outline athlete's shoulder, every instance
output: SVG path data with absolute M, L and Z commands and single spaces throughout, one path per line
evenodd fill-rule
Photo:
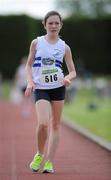
M 37 39 L 33 39 L 31 42 L 30 47 L 30 51 L 35 51 L 36 49 L 37 43 Z
M 44 36 L 42 35 L 43 36 L 38 36 L 37 39 L 37 44 L 36 42 L 37 46 L 43 43 L 44 41 Z
M 65 43 L 65 49 L 66 51 L 70 51 L 71 50 L 69 45 Z
M 60 36 L 59 41 L 65 44 L 65 42 Z
M 33 39 L 31 43 L 31 46 L 36 46 L 37 42 L 37 39 Z
M 42 36 L 38 36 L 37 39 L 37 41 L 39 41 L 45 38 L 44 37 L 42 34 Z

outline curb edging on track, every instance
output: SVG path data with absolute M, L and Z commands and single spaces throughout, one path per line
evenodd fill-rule
M 62 121 L 65 125 L 81 134 L 82 135 L 95 142 L 104 148 L 110 151 L 111 151 L 111 143 L 95 135 L 86 129 L 82 127 L 76 123 L 71 121 L 71 120 L 68 119 L 70 118 L 63 117 L 63 121 Z

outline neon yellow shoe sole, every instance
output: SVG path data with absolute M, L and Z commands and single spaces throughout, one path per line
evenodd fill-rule
M 43 156 L 39 154 L 36 154 L 33 159 L 31 163 L 30 164 L 30 169 L 34 171 L 35 172 L 37 172 L 40 168 L 41 163 L 43 159 Z

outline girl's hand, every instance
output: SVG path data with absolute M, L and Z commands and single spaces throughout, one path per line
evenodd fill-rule
M 70 85 L 71 83 L 71 82 L 68 77 L 65 77 L 64 80 L 64 86 L 66 86 L 66 87 Z
M 25 92 L 25 96 L 28 97 L 30 96 L 35 89 L 35 84 L 32 82 L 28 82 L 27 88 L 26 88 Z

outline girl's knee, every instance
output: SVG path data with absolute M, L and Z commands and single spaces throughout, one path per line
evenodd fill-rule
M 42 129 L 43 131 L 48 129 L 48 124 L 42 123 L 44 124 L 40 124 L 39 127 L 39 129 Z
M 60 123 L 56 122 L 53 122 L 52 125 L 53 130 L 59 130 L 60 126 Z

